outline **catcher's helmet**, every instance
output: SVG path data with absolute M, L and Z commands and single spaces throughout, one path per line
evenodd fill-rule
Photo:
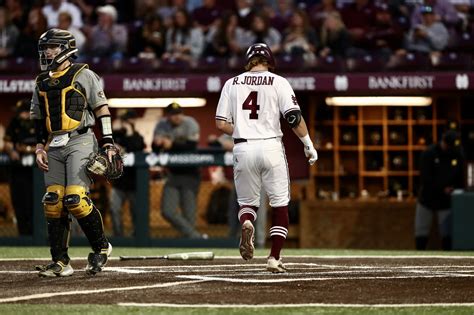
M 78 50 L 76 46 L 76 42 L 74 36 L 68 31 L 54 28 L 47 31 L 40 36 L 38 43 L 38 49 L 40 61 L 40 66 L 42 71 L 51 70 L 55 70 L 65 61 L 72 58 L 74 59 L 77 57 L 76 54 Z M 46 54 L 46 49 L 50 46 L 55 46 L 53 45 L 60 46 L 61 52 L 57 55 L 52 58 L 48 58 Z
M 258 43 L 251 45 L 248 49 L 246 53 L 246 59 L 247 65 L 253 56 L 261 56 L 265 58 L 270 66 L 274 68 L 275 66 L 275 61 L 272 53 L 269 47 L 264 43 Z

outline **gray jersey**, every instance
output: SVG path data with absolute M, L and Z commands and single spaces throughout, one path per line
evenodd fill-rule
M 76 75 L 75 83 L 80 85 L 84 89 L 87 105 L 81 122 L 77 129 L 81 129 L 84 127 L 92 127 L 95 123 L 95 119 L 93 114 L 93 110 L 103 105 L 107 104 L 107 100 L 101 84 L 99 76 L 91 70 L 87 69 L 83 69 Z M 43 119 L 40 107 L 38 87 L 36 86 L 32 96 L 30 112 L 31 119 Z
M 170 122 L 166 119 L 162 119 L 156 126 L 154 132 L 154 136 L 163 136 L 168 137 L 174 142 L 179 143 L 183 143 L 187 141 L 193 141 L 198 142 L 199 138 L 199 126 L 196 120 L 189 116 L 184 116 L 183 121 L 179 126 L 172 126 Z

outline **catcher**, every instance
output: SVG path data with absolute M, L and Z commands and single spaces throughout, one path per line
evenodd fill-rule
M 84 64 L 73 63 L 77 52 L 75 40 L 70 32 L 58 29 L 51 29 L 40 36 L 38 45 L 40 65 L 43 72 L 38 75 L 31 102 L 30 117 L 34 120 L 36 136 L 36 161 L 39 168 L 44 171 L 46 193 L 43 198 L 44 210 L 47 224 L 52 260 L 50 264 L 36 267 L 41 277 L 71 276 L 74 272 L 68 254 L 68 245 L 70 230 L 70 214 L 75 217 L 94 251 L 88 255 L 87 273 L 93 275 L 102 271 L 113 248 L 104 234 L 101 214 L 89 198 L 89 187 L 92 181 L 87 170 L 87 166 L 94 165 L 93 171 L 111 178 L 120 176 L 123 169 L 120 155 L 115 147 L 112 135 L 111 118 L 104 92 L 99 81 L 99 77 Z M 102 134 L 98 144 L 92 128 L 96 121 Z M 101 154 L 94 155 L 99 146 Z M 100 164 L 106 167 L 96 167 Z

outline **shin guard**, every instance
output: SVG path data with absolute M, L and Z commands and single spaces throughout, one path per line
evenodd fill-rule
M 88 240 L 92 248 L 95 253 L 100 253 L 108 248 L 108 241 L 104 233 L 103 223 L 101 215 L 97 208 L 93 207 L 92 211 L 86 216 L 78 219 L 77 220 Z
M 69 237 L 70 237 L 71 223 L 69 216 L 64 216 L 59 218 L 47 218 L 47 226 L 49 238 L 50 247 L 50 251 L 53 261 L 56 262 L 60 261 L 67 265 L 71 259 L 68 255 Z

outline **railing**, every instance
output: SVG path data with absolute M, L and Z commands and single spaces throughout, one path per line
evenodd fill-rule
M 200 150 L 194 153 L 168 154 L 169 153 L 156 154 L 136 153 L 127 155 L 124 160 L 125 166 L 136 168 L 136 186 L 135 225 L 136 229 L 134 235 L 130 237 L 111 237 L 114 245 L 125 246 L 155 246 L 192 247 L 196 246 L 229 247 L 235 246 L 237 241 L 235 238 L 229 238 L 225 236 L 206 239 L 192 239 L 181 237 L 152 237 L 150 231 L 150 167 L 157 166 L 210 166 L 214 165 L 227 166 L 232 165 L 232 153 L 213 150 Z M 33 232 L 31 236 L 22 236 L 0 237 L 0 245 L 26 245 L 47 246 L 47 238 L 46 222 L 41 200 L 45 192 L 43 174 L 34 164 L 33 155 L 23 157 L 22 161 L 23 167 L 33 167 L 33 218 Z M 83 237 L 76 237 L 72 236 L 72 245 L 87 245 L 87 240 Z M 0 166 L 8 166 L 10 162 L 6 154 L 0 154 Z M 29 195 L 24 198 L 31 198 Z

